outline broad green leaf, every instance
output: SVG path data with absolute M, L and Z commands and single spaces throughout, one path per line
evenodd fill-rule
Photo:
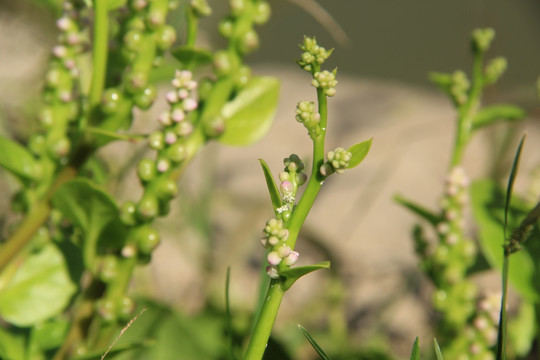
M 514 350 L 518 356 L 525 357 L 529 352 L 534 341 L 538 328 L 535 312 L 534 304 L 525 301 L 521 303 L 519 313 L 508 322 L 508 336 Z
M 155 345 L 149 347 L 139 348 L 134 351 L 126 351 L 116 356 L 115 360 L 180 359 L 185 360 L 212 360 L 225 358 L 226 351 L 225 342 L 225 324 L 223 313 L 216 316 L 215 310 L 204 310 L 197 316 L 185 316 L 175 312 L 171 309 L 154 302 L 146 302 L 144 305 L 148 310 L 137 319 L 133 324 L 122 336 L 113 349 L 148 339 L 155 340 Z
M 58 314 L 66 307 L 76 290 L 76 286 L 72 281 L 69 275 L 65 259 L 55 245 L 48 244 L 38 252 L 29 254 L 10 280 L 0 291 L 0 316 L 5 320 L 17 326 L 29 326 Z
M 9 331 L 3 327 L 0 327 L 0 359 L 9 360 L 17 360 L 25 358 L 27 337 L 26 334 L 27 333 L 25 329 L 10 328 Z
M 287 290 L 300 278 L 305 275 L 317 270 L 322 269 L 330 269 L 330 261 L 325 261 L 313 265 L 301 266 L 295 267 L 285 271 L 280 272 L 279 275 L 285 278 L 283 285 L 284 289 Z
M 86 267 L 94 271 L 96 270 L 96 257 L 99 255 L 101 248 L 122 247 L 126 230 L 119 218 L 119 214 L 118 209 L 113 199 L 106 193 L 93 184 L 91 181 L 84 179 L 75 179 L 64 184 L 57 190 L 52 200 L 53 206 L 58 209 L 76 226 L 82 230 L 84 239 L 83 248 L 83 257 Z
M 34 352 L 42 352 L 60 347 L 64 341 L 70 326 L 70 322 L 66 320 L 52 320 L 36 324 L 31 330 L 31 341 L 30 346 Z
M 171 51 L 171 54 L 178 60 L 188 69 L 194 69 L 203 65 L 209 64 L 213 62 L 213 57 L 212 53 L 206 50 L 202 49 L 196 49 L 192 47 L 185 46 L 181 46 L 176 48 Z
M 29 151 L 19 144 L 5 137 L 0 136 L 0 166 L 4 168 L 11 173 L 23 181 L 26 180 L 35 180 L 39 178 L 38 163 Z
M 276 78 L 268 77 L 254 77 L 248 83 L 237 95 L 233 100 L 229 102 L 224 106 L 221 114 L 225 121 L 225 132 L 219 136 L 217 140 L 223 144 L 237 146 L 244 146 L 249 145 L 259 140 L 267 133 L 272 123 L 278 102 L 280 84 Z
M 348 150 L 352 155 L 352 157 L 349 163 L 348 169 L 351 169 L 359 165 L 364 159 L 367 155 L 370 149 L 372 143 L 372 139 L 370 139 L 356 144 L 350 147 Z
M 265 161 L 259 158 L 259 161 L 263 170 L 268 190 L 274 210 L 274 211 L 282 205 L 279 191 L 276 185 L 270 169 Z
M 435 337 L 433 341 L 434 343 L 434 347 L 437 360 L 444 360 L 443 357 L 440 347 Z
M 420 360 L 420 355 L 419 340 L 417 336 L 413 345 L 413 348 L 411 353 L 410 360 Z
M 497 184 L 489 180 L 481 180 L 473 183 L 471 187 L 472 203 L 473 213 L 479 229 L 479 239 L 482 251 L 489 263 L 494 267 L 502 270 L 503 262 L 503 249 L 502 249 L 504 237 L 503 233 L 504 219 L 504 192 Z M 534 282 L 537 282 L 534 263 L 527 251 L 523 250 L 516 253 L 511 256 L 509 271 L 509 279 L 510 283 L 527 301 L 537 302 L 540 298 Z M 513 199 L 513 207 L 517 203 L 516 199 Z
M 436 214 L 420 205 L 417 204 L 407 199 L 400 195 L 395 195 L 394 200 L 398 203 L 404 206 L 414 213 L 430 223 L 431 225 L 436 226 L 441 220 L 440 216 L 436 215 Z
M 330 358 L 324 351 L 307 331 L 304 327 L 299 324 L 298 323 L 298 328 L 302 331 L 304 335 L 310 343 L 315 350 L 323 360 L 330 360 Z
M 473 130 L 479 129 L 484 126 L 503 121 L 516 121 L 524 119 L 527 115 L 525 111 L 519 107 L 514 105 L 508 104 L 502 104 L 498 105 L 494 105 L 485 107 L 479 110 L 473 119 Z

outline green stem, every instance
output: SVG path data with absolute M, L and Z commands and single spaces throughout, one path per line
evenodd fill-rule
M 36 232 L 46 221 L 51 211 L 50 200 L 54 194 L 57 188 L 75 176 L 77 172 L 75 168 L 71 167 L 66 167 L 60 172 L 55 181 L 43 199 L 33 206 L 30 212 L 14 233 L 5 243 L 0 249 L 0 271 L 2 271 L 16 255 L 18 253 L 22 250 Z
M 505 254 L 504 258 L 502 274 L 502 294 L 499 327 L 498 331 L 497 352 L 497 360 L 506 360 L 506 338 L 507 340 L 506 311 L 508 283 L 509 259 L 509 255 Z
M 321 135 L 313 141 L 313 158 L 311 176 L 299 204 L 295 207 L 289 223 L 289 237 L 286 243 L 293 250 L 300 230 L 322 186 L 324 178 L 318 170 L 324 161 L 324 151 L 327 117 L 327 99 L 323 89 L 318 88 L 317 91 L 319 113 L 321 117 L 321 126 L 322 130 Z M 262 359 L 269 338 L 283 297 L 285 292 L 281 279 L 273 279 L 270 283 L 262 308 L 257 319 L 252 337 L 248 345 L 245 360 L 258 360 Z
M 193 47 L 195 45 L 196 37 L 197 37 L 198 23 L 199 18 L 195 15 L 193 10 L 191 6 L 187 10 L 187 37 L 185 46 L 189 47 Z
M 472 77 L 472 86 L 469 92 L 467 102 L 458 108 L 458 122 L 456 132 L 455 144 L 451 162 L 451 168 L 461 164 L 465 148 L 472 135 L 473 127 L 473 119 L 480 105 L 482 92 L 484 85 L 484 78 L 482 69 L 483 61 L 483 53 L 475 53 L 474 55 Z
M 93 51 L 93 69 L 92 80 L 88 96 L 91 115 L 93 114 L 95 109 L 100 103 L 105 81 L 108 51 L 108 13 L 107 0 L 94 0 L 94 7 L 95 11 L 94 18 L 94 36 L 92 53 Z M 96 119 L 91 119 L 92 123 Z
M 260 313 L 251 339 L 246 352 L 244 360 L 259 360 L 263 357 L 278 311 L 285 292 L 282 286 L 282 280 L 278 279 L 273 279 L 270 283 L 265 299 L 265 301 Z

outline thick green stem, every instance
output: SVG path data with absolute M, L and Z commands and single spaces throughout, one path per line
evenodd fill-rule
M 268 290 L 251 339 L 244 359 L 247 360 L 259 360 L 263 357 L 280 305 L 285 292 L 282 285 L 282 280 L 278 279 L 274 279 L 270 283 Z
M 93 69 L 92 80 L 88 96 L 90 109 L 91 113 L 93 113 L 95 108 L 100 104 L 102 93 L 104 88 L 107 64 L 108 42 L 108 15 L 107 0 L 94 0 L 94 7 L 95 11 L 94 18 L 94 27 L 93 52 Z
M 507 298 L 508 282 L 509 260 L 509 255 L 505 254 L 503 263 L 502 278 L 502 294 L 499 327 L 498 331 L 497 352 L 497 360 L 502 360 L 506 359 L 506 341 L 507 337 L 506 320 L 506 308 Z
M 191 47 L 195 46 L 196 36 L 197 38 L 198 22 L 199 18 L 195 15 L 193 10 L 190 6 L 187 10 L 187 37 L 185 46 L 190 47 Z

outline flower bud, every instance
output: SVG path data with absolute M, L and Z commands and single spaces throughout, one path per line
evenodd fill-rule
M 276 251 L 270 251 L 272 252 L 268 253 L 267 258 L 269 264 L 275 266 L 279 265 L 280 262 L 281 264 L 282 259 Z
M 223 37 L 228 38 L 232 35 L 234 27 L 234 22 L 231 17 L 223 19 L 219 24 L 218 28 L 219 32 Z
M 118 274 L 118 261 L 115 255 L 107 255 L 101 260 L 99 268 L 99 278 L 106 283 L 110 282 L 110 281 L 115 279 Z
M 283 194 L 292 193 L 294 190 L 294 186 L 290 181 L 286 180 L 284 181 L 282 181 L 280 185 L 280 189 Z
M 171 25 L 166 25 L 161 27 L 157 30 L 155 34 L 156 38 L 156 44 L 158 48 L 163 51 L 168 50 L 176 40 L 176 31 Z
M 139 162 L 138 169 L 138 175 L 140 179 L 143 183 L 146 183 L 154 179 L 156 174 L 156 166 L 153 160 L 149 159 L 143 159 Z
M 134 29 L 133 29 L 131 30 L 130 30 L 124 35 L 123 42 L 127 49 L 134 51 L 139 51 L 143 39 L 143 35 L 142 31 Z
M 156 168 L 159 172 L 163 173 L 169 170 L 170 168 L 170 162 L 168 159 L 162 158 L 157 161 Z
M 151 254 L 154 249 L 159 245 L 160 241 L 159 233 L 154 229 L 149 226 L 145 226 L 147 227 L 142 228 L 140 232 L 137 235 L 137 244 L 139 249 L 142 254 Z
M 225 76 L 231 74 L 238 68 L 239 64 L 239 59 L 234 55 L 228 52 L 223 50 L 224 51 L 219 51 L 215 53 L 214 57 L 214 61 L 213 63 L 215 71 L 218 76 Z
M 117 314 L 119 318 L 125 321 L 129 319 L 132 315 L 135 308 L 135 304 L 133 300 L 130 298 L 126 296 L 125 295 L 117 305 Z
M 156 87 L 152 84 L 151 84 L 145 88 L 140 92 L 136 93 L 133 97 L 133 100 L 136 106 L 143 110 L 147 110 L 153 103 L 156 97 L 157 92 Z
M 158 215 L 159 209 L 159 204 L 155 196 L 149 194 L 145 194 L 137 206 L 137 214 L 143 221 L 147 221 L 153 218 Z
M 226 124 L 225 126 L 225 121 L 222 116 L 218 116 L 207 122 L 204 125 L 204 130 L 206 135 L 210 138 L 215 138 L 222 134 L 225 130 Z
M 178 193 L 178 187 L 175 181 L 174 181 L 170 179 L 162 179 L 157 189 L 157 195 L 162 199 L 168 200 L 169 199 L 175 197 Z
M 259 1 L 255 6 L 255 8 L 253 16 L 253 22 L 260 25 L 266 23 L 271 15 L 271 11 L 269 3 L 265 1 Z
M 300 186 L 304 184 L 307 180 L 307 174 L 303 173 L 304 172 L 300 172 L 296 174 L 296 182 L 297 186 Z
M 155 150 L 160 150 L 164 148 L 164 135 L 161 131 L 156 131 L 149 135 L 148 142 L 150 147 Z
M 490 47 L 491 43 L 495 36 L 495 31 L 491 28 L 484 29 L 477 29 L 473 31 L 472 36 L 473 50 L 481 52 L 486 52 Z
M 289 255 L 285 258 L 284 259 L 284 264 L 289 265 L 289 266 L 294 265 L 297 261 L 299 257 L 299 253 L 295 251 L 291 251 Z
M 136 213 L 136 204 L 132 201 L 128 201 L 124 203 L 120 209 L 120 219 L 124 225 L 132 226 L 135 225 L 137 221 L 135 217 Z
M 174 163 L 179 163 L 185 159 L 187 155 L 186 150 L 184 145 L 179 143 L 174 143 L 167 149 L 166 154 L 167 158 Z
M 258 48 L 259 44 L 259 38 L 257 33 L 252 29 L 243 34 L 240 40 L 239 44 L 239 48 L 240 52 L 246 54 L 251 52 Z
M 150 11 L 147 16 L 147 23 L 149 28 L 153 30 L 157 29 L 161 26 L 165 24 L 166 16 L 165 12 L 159 9 L 155 9 L 155 10 Z
M 117 112 L 120 107 L 120 105 L 123 100 L 122 93 L 116 88 L 109 88 L 104 91 L 101 101 L 101 110 L 106 114 L 113 114 Z
M 268 276 L 273 279 L 277 279 L 279 278 L 279 274 L 277 268 L 274 266 L 268 266 L 266 269 Z

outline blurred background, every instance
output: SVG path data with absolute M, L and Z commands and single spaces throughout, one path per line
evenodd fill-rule
M 333 340 L 348 335 L 353 346 L 362 346 L 369 358 L 384 359 L 387 352 L 405 358 L 417 334 L 425 345 L 431 343 L 431 289 L 418 268 L 409 231 L 417 220 L 391 200 L 397 192 L 435 209 L 441 191 L 453 138 L 454 109 L 427 79 L 430 71 L 451 72 L 457 68 L 469 72 L 471 61 L 469 41 L 472 29 L 493 26 L 497 35 L 488 56 L 506 56 L 510 66 L 500 82 L 488 91 L 484 101 L 516 103 L 530 112 L 529 120 L 512 126 L 497 126 L 473 140 L 464 164 L 471 177 L 491 176 L 507 177 L 509 162 L 522 131 L 530 133 L 524 156 L 523 180 L 517 180 L 522 191 L 529 186 L 526 175 L 538 167 L 538 100 L 535 81 L 540 73 L 540 1 L 462 0 L 439 2 L 428 0 L 393 1 L 331 0 L 271 0 L 273 15 L 268 24 L 258 28 L 262 47 L 246 59 L 258 75 L 278 76 L 282 81 L 282 93 L 276 120 L 267 138 L 248 149 L 224 148 L 213 143 L 201 155 L 181 181 L 183 191 L 171 214 L 159 222 L 164 239 L 150 266 L 140 269 L 132 292 L 149 296 L 190 314 L 199 311 L 203 298 L 209 297 L 222 306 L 226 266 L 232 266 L 231 288 L 233 309 L 242 321 L 248 321 L 258 288 L 259 266 L 264 253 L 259 243 L 264 222 L 273 214 L 257 159 L 264 158 L 275 174 L 283 168 L 282 159 L 295 152 L 309 162 L 310 144 L 304 128 L 293 119 L 296 102 L 316 98 L 308 76 L 293 63 L 300 53 L 298 46 L 304 35 L 315 36 L 322 46 L 335 49 L 329 67 L 339 67 L 337 95 L 330 100 L 328 147 L 347 146 L 374 137 L 372 150 L 363 164 L 353 171 L 329 179 L 307 221 L 298 246 L 303 264 L 332 259 L 332 272 L 307 276 L 287 294 L 276 327 L 277 338 L 295 349 L 295 359 L 315 358 L 295 326 L 298 322 L 316 333 L 322 344 L 330 346 Z M 55 41 L 54 14 L 48 1 L 0 0 L 0 99 L 0 132 L 24 139 L 33 126 L 45 65 Z M 227 1 L 209 1 L 215 13 L 203 22 L 201 46 L 223 44 L 215 28 L 218 20 L 227 12 Z M 100 154 L 111 169 L 125 165 L 127 159 L 142 148 L 124 144 L 105 148 Z M 128 185 L 111 188 L 120 201 L 134 198 L 140 190 L 133 172 L 124 177 Z M 146 132 L 154 128 L 153 118 L 166 103 L 161 99 L 148 114 L 138 114 L 135 129 Z M 497 293 L 499 284 L 496 273 L 477 279 L 486 293 Z M 1 212 L 8 212 L 8 195 L 16 186 L 2 175 Z M 180 30 L 183 24 L 181 12 L 171 15 Z M 201 263 L 211 261 L 210 271 L 201 271 Z

